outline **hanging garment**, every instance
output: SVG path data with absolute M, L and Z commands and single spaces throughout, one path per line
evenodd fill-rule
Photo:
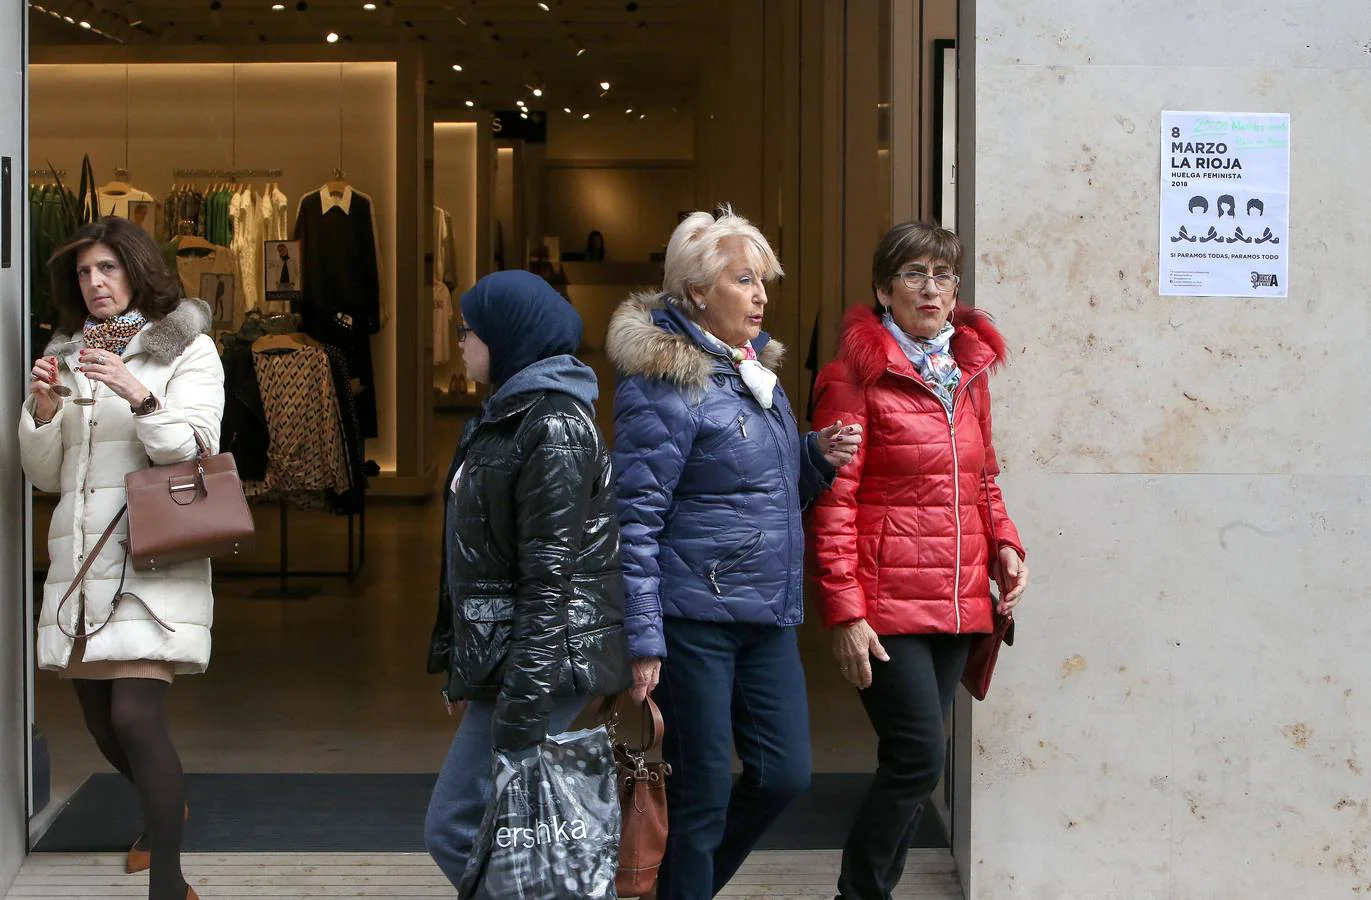
M 297 350 L 274 350 L 253 353 L 253 361 L 268 427 L 269 441 L 266 490 L 287 493 L 337 491 L 349 491 L 351 482 L 337 394 L 329 354 L 321 348 L 307 347 Z
M 434 206 L 434 280 L 445 285 L 449 292 L 455 291 L 457 286 L 456 254 L 451 215 L 441 208 Z
M 241 290 L 229 289 L 229 281 L 217 278 L 207 283 L 203 275 L 233 275 L 236 282 L 240 268 L 237 256 L 232 249 L 220 246 L 208 251 L 190 247 L 178 249 L 175 256 L 176 270 L 186 296 L 201 298 L 210 306 L 214 323 L 221 327 L 236 327 L 241 324 L 245 311 L 242 304 Z
M 288 202 L 286 197 L 274 183 L 263 195 L 260 210 L 263 220 L 262 241 L 290 240 L 290 232 Z
M 233 234 L 231 248 L 237 256 L 241 307 L 246 312 L 258 307 L 262 287 L 260 274 L 264 220 L 260 211 L 266 197 L 260 197 L 249 187 L 245 187 L 230 200 L 230 213 L 233 224 Z
M 370 337 L 381 329 L 380 275 L 372 203 L 366 195 L 347 187 L 336 197 L 325 188 L 306 195 L 301 201 L 294 228 L 294 239 L 301 241 L 303 298 L 294 311 L 301 313 L 305 332 L 319 341 L 342 349 L 353 376 L 361 381 L 364 389 L 355 399 L 365 437 L 379 435 Z
M 115 216 L 122 218 L 129 218 L 129 202 L 155 202 L 155 198 L 147 192 L 126 185 L 122 185 L 117 188 L 109 186 L 100 189 L 98 196 L 100 213 L 102 217 Z
M 451 359 L 451 341 L 453 310 L 451 293 L 445 284 L 436 280 L 433 285 L 433 332 L 434 362 L 435 366 L 445 365 Z

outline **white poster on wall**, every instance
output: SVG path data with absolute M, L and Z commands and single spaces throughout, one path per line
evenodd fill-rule
M 1159 291 L 1162 296 L 1246 297 L 1284 297 L 1288 296 L 1290 145 L 1290 115 L 1168 111 L 1162 113 Z

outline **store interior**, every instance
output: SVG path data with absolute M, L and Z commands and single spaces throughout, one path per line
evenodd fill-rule
M 834 315 L 845 295 L 858 301 L 872 246 L 891 219 L 889 194 L 900 187 L 891 145 L 889 4 L 852 2 L 871 41 L 869 86 L 839 99 L 864 109 L 863 158 L 845 164 L 871 182 L 865 195 L 848 199 L 854 273 L 819 283 L 817 256 L 834 252 L 817 196 L 825 176 L 806 153 L 824 137 L 803 111 L 825 88 L 803 73 L 805 55 L 824 35 L 784 6 L 832 17 L 824 3 L 708 0 L 462 0 L 314 0 L 310 3 L 46 0 L 30 4 L 29 165 L 34 278 L 63 233 L 52 208 L 61 189 L 77 192 L 88 160 L 103 212 L 135 218 L 166 247 L 188 294 L 211 301 L 224 358 L 274 342 L 319 354 L 322 342 L 347 360 L 348 379 L 316 359 L 322 393 L 337 398 L 329 428 L 346 463 L 327 472 L 273 470 L 250 486 L 259 533 L 251 554 L 216 567 L 214 649 L 207 674 L 179 679 L 170 693 L 173 730 L 187 773 L 434 773 L 456 727 L 425 664 L 438 576 L 442 508 L 438 480 L 482 391 L 464 380 L 456 334 L 459 296 L 485 273 L 514 267 L 535 270 L 565 294 L 586 323 L 583 356 L 601 375 L 598 423 L 611 438 L 613 374 L 603 352 L 608 317 L 629 292 L 660 284 L 662 251 L 680 213 L 728 201 L 759 224 L 779 249 L 789 277 L 772 291 L 767 327 L 790 348 L 782 384 L 804 411 L 814 364 L 832 352 Z M 952 215 L 955 90 L 944 90 L 957 2 L 920 2 L 914 76 L 919 94 L 912 182 L 923 215 Z M 110 771 L 86 733 L 70 685 L 42 671 L 34 681 L 35 754 L 31 842 L 36 844 L 88 777 Z M 808 678 L 816 773 L 868 772 L 875 766 L 874 738 L 858 701 L 833 666 L 826 633 L 813 622 L 800 630 Z M 51 498 L 35 493 L 31 521 L 35 578 L 42 584 Z M 33 353 L 51 332 L 39 286 L 32 300 Z M 310 229 L 342 212 L 352 240 Z M 292 313 L 310 293 L 315 320 Z

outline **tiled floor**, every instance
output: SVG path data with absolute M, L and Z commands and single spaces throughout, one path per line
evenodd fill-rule
M 208 674 L 179 680 L 171 692 L 173 730 L 187 772 L 433 772 L 441 764 L 456 723 L 444 713 L 437 679 L 424 673 L 428 640 L 434 617 L 441 509 L 436 499 L 423 503 L 373 503 L 368 513 L 367 566 L 353 585 L 340 579 L 318 580 L 322 593 L 305 600 L 248 599 L 251 592 L 274 582 L 217 579 L 213 658 Z M 856 697 L 838 678 L 821 628 L 808 624 L 801 631 L 811 702 L 815 764 L 818 771 L 867 771 L 874 767 L 874 739 Z M 91 772 L 109 771 L 84 729 L 71 687 L 50 673 L 40 673 L 37 686 L 37 723 L 47 738 L 52 761 L 52 803 L 36 823 L 39 831 L 63 801 Z M 335 568 L 344 562 L 346 521 L 318 513 L 291 512 L 291 564 L 303 568 Z M 276 518 L 269 506 L 259 510 L 258 563 L 274 564 L 277 543 Z M 447 460 L 462 425 L 460 416 L 442 415 L 434 438 L 435 458 Z M 602 401 L 602 419 L 610 405 Z
M 375 856 L 321 855 L 205 855 L 186 857 L 186 875 L 204 898 L 253 897 L 294 898 L 319 897 L 345 898 L 384 897 L 394 900 L 453 896 L 454 891 L 426 856 L 410 854 Z M 108 900 L 146 896 L 147 875 L 126 876 L 115 857 L 50 854 L 29 858 L 7 897 L 12 898 L 81 898 Z M 830 900 L 839 854 L 766 852 L 754 855 L 720 896 L 734 900 Z M 963 900 L 951 859 L 944 851 L 916 851 L 911 856 L 895 900 Z

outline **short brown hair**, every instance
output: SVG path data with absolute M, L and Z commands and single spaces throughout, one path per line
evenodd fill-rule
M 48 261 L 53 300 L 58 312 L 60 327 L 70 336 L 80 332 L 89 315 L 81 290 L 76 270 L 76 259 L 82 250 L 103 243 L 117 254 L 127 273 L 132 291 L 129 309 L 137 309 L 149 320 L 159 320 L 174 310 L 182 298 L 183 291 L 179 278 L 170 271 L 159 247 L 142 228 L 123 218 L 107 217 L 79 229 L 68 242 L 57 249 Z
M 872 267 L 872 282 L 873 294 L 879 290 L 889 291 L 902 266 L 910 260 L 927 257 L 945 262 L 958 277 L 962 274 L 963 252 L 961 242 L 955 233 L 936 225 L 922 222 L 907 222 L 895 226 L 886 233 L 875 250 Z

